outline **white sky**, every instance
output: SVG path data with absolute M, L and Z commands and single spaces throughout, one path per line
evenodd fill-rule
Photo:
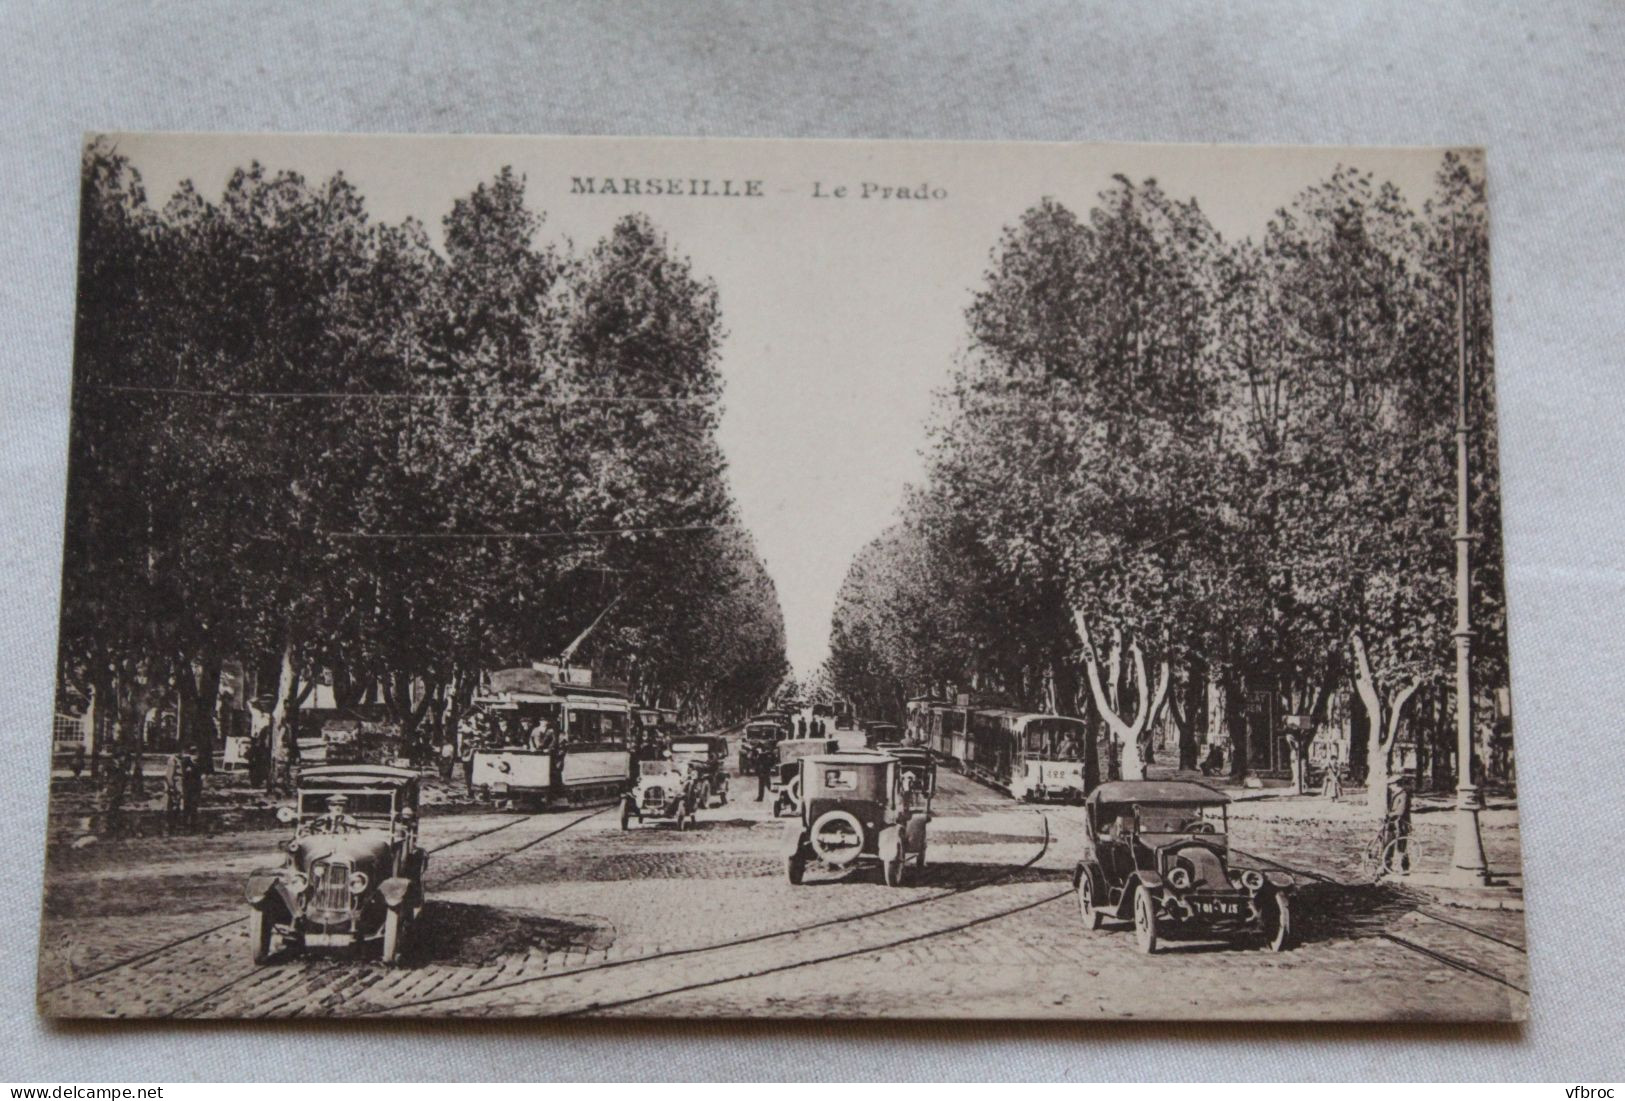
M 188 177 L 209 197 L 217 197 L 231 170 L 253 159 L 318 180 L 340 170 L 359 188 L 373 216 L 391 223 L 415 215 L 435 233 L 452 203 L 508 164 L 526 176 L 528 204 L 547 215 L 543 235 L 587 248 L 627 212 L 646 212 L 701 274 L 717 280 L 727 334 L 721 364 L 725 387 L 721 439 L 740 510 L 777 585 L 786 621 L 790 660 L 803 678 L 825 657 L 834 597 L 854 554 L 894 519 L 904 485 L 919 478 L 932 392 L 945 383 L 964 338 L 963 312 L 981 281 L 1000 231 L 1042 196 L 1052 196 L 1083 215 L 1117 172 L 1139 181 L 1152 176 L 1174 197 L 1196 197 L 1214 225 L 1228 237 L 1253 235 L 1300 190 L 1345 162 L 1392 181 L 1418 206 L 1428 193 L 1442 151 L 1196 146 L 485 137 L 122 135 L 116 143 L 141 171 L 155 206 Z M 764 180 L 763 199 L 570 195 L 572 175 Z M 859 199 L 862 182 L 943 188 L 941 201 Z M 813 199 L 814 181 L 851 188 L 846 199 Z

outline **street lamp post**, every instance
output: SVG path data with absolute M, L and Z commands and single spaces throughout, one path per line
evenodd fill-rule
M 1472 761 L 1474 747 L 1471 684 L 1470 568 L 1469 549 L 1468 400 L 1465 302 L 1465 265 L 1458 270 L 1457 287 L 1458 359 L 1456 445 L 1457 456 L 1456 597 L 1456 669 L 1457 781 L 1454 852 L 1450 879 L 1461 886 L 1480 886 L 1488 884 L 1489 876 L 1480 830 L 1479 813 L 1482 807 L 1481 791 L 1473 782 Z

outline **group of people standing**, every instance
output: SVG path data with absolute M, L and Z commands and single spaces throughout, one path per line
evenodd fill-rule
M 522 744 L 531 751 L 554 754 L 562 751 L 566 737 L 555 718 L 549 715 L 542 715 L 520 732 L 504 731 L 498 717 L 491 712 L 475 713 L 464 714 L 458 724 L 455 742 L 449 739 L 441 743 L 438 755 L 439 772 L 444 780 L 451 781 L 458 763 L 462 765 L 465 783 L 471 787 L 475 754 L 480 748 Z

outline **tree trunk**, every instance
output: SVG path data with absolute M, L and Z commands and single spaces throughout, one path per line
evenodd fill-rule
M 297 735 L 298 708 L 301 701 L 298 669 L 295 662 L 294 647 L 290 633 L 285 641 L 279 666 L 276 694 L 271 719 L 273 761 L 281 763 L 287 755 L 282 736 L 284 724 Z
M 179 748 L 191 747 L 197 753 L 200 769 L 212 774 L 215 727 L 214 715 L 219 699 L 219 689 L 222 672 L 222 660 L 216 655 L 206 652 L 195 674 L 190 658 L 181 661 L 177 677 L 178 714 L 177 731 Z
M 1189 659 L 1185 690 L 1185 700 L 1183 720 L 1179 725 L 1179 769 L 1187 771 L 1199 768 L 1200 743 L 1207 724 L 1207 665 L 1201 658 L 1193 657 Z M 1176 723 L 1182 717 L 1175 712 Z
M 1367 787 L 1367 809 L 1375 816 L 1387 815 L 1387 790 L 1392 771 L 1392 754 L 1407 704 L 1420 684 L 1413 680 L 1402 685 L 1389 700 L 1385 700 L 1373 674 L 1363 641 L 1357 631 L 1351 634 L 1351 645 L 1355 658 L 1355 687 L 1369 717 Z
M 1225 669 L 1221 676 L 1221 684 L 1224 700 L 1224 716 L 1226 731 L 1231 747 L 1230 775 L 1236 781 L 1244 780 L 1249 770 L 1249 735 L 1243 687 L 1243 677 L 1240 671 L 1232 666 Z
M 1147 695 L 1150 684 L 1144 654 L 1137 640 L 1129 644 L 1128 650 L 1132 666 L 1136 712 L 1132 721 L 1127 721 L 1120 715 L 1115 703 L 1102 683 L 1099 658 L 1095 651 L 1085 617 L 1076 611 L 1074 617 L 1079 636 L 1083 643 L 1082 655 L 1095 708 L 1106 724 L 1123 779 L 1144 779 L 1144 752 L 1151 725 L 1160 715 L 1166 699 L 1170 674 L 1168 661 L 1161 661 L 1156 684 Z M 1114 673 L 1121 669 L 1122 634 L 1114 631 L 1113 649 L 1110 658 L 1110 668 Z
M 1090 708 L 1083 717 L 1086 726 L 1083 767 L 1085 796 L 1101 784 L 1101 771 L 1099 755 L 1099 740 L 1101 724 L 1098 715 Z

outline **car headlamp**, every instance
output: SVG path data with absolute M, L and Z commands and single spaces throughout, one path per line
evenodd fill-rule
M 294 872 L 286 877 L 286 882 L 290 890 L 296 895 L 303 894 L 308 885 L 308 880 L 302 873 Z
M 287 848 L 290 853 L 297 853 L 299 850 L 299 843 L 297 839 L 288 841 Z
M 1176 890 L 1185 890 L 1190 886 L 1192 879 L 1189 870 L 1181 866 L 1173 868 L 1169 873 L 1167 880 L 1169 886 Z
M 1262 873 L 1256 870 L 1249 870 L 1242 873 L 1241 879 L 1242 885 L 1250 891 L 1257 891 L 1263 887 L 1264 883 L 1264 877 Z
M 348 880 L 348 889 L 352 895 L 359 895 L 366 891 L 369 882 L 368 878 L 364 873 L 357 871 L 352 874 Z

